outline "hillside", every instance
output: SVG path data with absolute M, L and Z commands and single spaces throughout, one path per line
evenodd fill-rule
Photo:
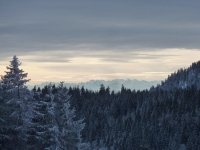
M 69 90 L 69 94 L 72 95 L 70 102 L 71 102 L 72 106 L 76 108 L 78 117 L 84 117 L 86 122 L 86 126 L 82 132 L 84 140 L 94 144 L 97 147 L 105 147 L 109 150 L 125 150 L 123 149 L 130 150 L 134 149 L 143 150 L 149 150 L 153 149 L 160 150 L 182 150 L 180 149 L 189 150 L 200 150 L 200 93 L 199 86 L 200 62 L 196 62 L 186 69 L 180 69 L 176 72 L 171 74 L 163 83 L 150 90 L 137 91 L 124 87 L 117 94 L 111 93 L 105 88 L 101 88 L 99 92 L 88 91 L 85 89 L 74 88 Z
M 161 89 L 168 90 L 180 88 L 185 89 L 183 88 L 194 86 L 198 89 L 200 89 L 200 61 L 193 63 L 192 64 L 189 68 L 184 69 L 182 68 L 168 76 L 168 78 L 164 81 L 161 84 Z

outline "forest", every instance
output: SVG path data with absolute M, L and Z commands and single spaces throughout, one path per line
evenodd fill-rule
M 27 89 L 26 85 L 30 80 L 27 73 L 20 69 L 21 63 L 15 55 L 4 73 L 6 74 L 1 76 L 0 85 L 0 149 L 5 150 L 94 150 L 200 150 L 200 61 L 192 63 L 189 68 L 183 69 L 181 68 L 167 77 L 164 81 L 157 85 L 145 90 L 136 90 L 127 88 L 122 85 L 121 90 L 117 92 L 111 91 L 109 87 L 105 87 L 102 83 L 97 91 L 89 90 L 79 86 L 66 88 L 63 81 L 57 86 L 50 83 L 43 88 L 35 87 L 31 90 Z

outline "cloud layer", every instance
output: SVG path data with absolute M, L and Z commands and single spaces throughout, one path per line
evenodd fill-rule
M 200 2 L 196 0 L 189 1 L 183 0 L 171 1 L 160 1 L 156 0 L 151 2 L 147 1 L 106 1 L 104 0 L 96 2 L 90 0 L 82 1 L 74 1 L 70 0 L 66 1 L 55 1 L 51 0 L 37 1 L 14 1 L 1 1 L 0 12 L 0 39 L 1 51 L 18 51 L 49 50 L 55 50 L 59 49 L 66 50 L 78 49 L 78 50 L 86 48 L 92 50 L 112 49 L 114 50 L 129 49 L 133 50 L 137 48 L 200 48 L 199 38 L 200 32 L 200 8 L 199 10 Z

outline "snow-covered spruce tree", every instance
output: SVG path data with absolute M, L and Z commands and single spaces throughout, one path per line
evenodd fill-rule
M 33 113 L 33 117 L 29 127 L 29 139 L 28 141 L 29 149 L 33 149 L 35 148 L 39 149 L 54 150 L 64 150 L 62 149 L 69 150 L 86 149 L 87 145 L 82 143 L 80 133 L 84 127 L 83 120 L 74 121 L 75 115 L 75 110 L 70 108 L 69 100 L 69 96 L 67 93 L 67 89 L 64 87 L 62 82 L 57 89 L 57 93 L 54 94 L 51 92 L 55 90 L 50 83 L 47 87 L 47 93 L 37 101 L 33 107 L 34 108 Z
M 21 64 L 16 56 L 14 56 L 12 61 L 10 61 L 10 65 L 6 68 L 10 71 L 5 71 L 7 75 L 1 76 L 1 81 L 0 81 L 3 86 L 3 92 L 2 97 L 4 105 L 6 110 L 4 114 L 8 115 L 7 116 L 6 119 L 4 123 L 4 126 L 6 130 L 6 136 L 7 138 L 1 141 L 3 143 L 2 148 L 3 149 L 22 149 L 27 146 L 25 146 L 25 141 L 26 125 L 29 121 L 27 120 L 30 115 L 30 105 L 28 104 L 31 97 L 30 91 L 26 88 L 25 83 L 29 81 L 29 79 L 24 79 L 27 77 L 27 73 L 23 73 L 24 71 L 18 68 Z
M 9 64 L 11 65 L 7 66 L 8 71 L 5 71 L 6 75 L 2 76 L 1 77 L 1 82 L 5 85 L 6 85 L 10 92 L 11 91 L 17 91 L 17 95 L 18 99 L 19 99 L 21 95 L 20 96 L 21 89 L 23 89 L 25 84 L 31 80 L 29 79 L 24 79 L 27 77 L 28 73 L 23 73 L 25 72 L 21 69 L 19 69 L 19 67 L 21 64 L 21 63 L 16 56 L 13 56 L 13 60 L 9 62 L 11 63 Z
M 61 82 L 58 87 L 58 91 L 55 96 L 55 100 L 57 103 L 56 107 L 57 111 L 56 115 L 58 116 L 59 122 L 58 120 L 59 128 L 59 129 L 61 133 L 61 140 L 62 146 L 63 148 L 68 150 L 85 149 L 89 148 L 87 144 L 83 143 L 82 144 L 81 134 L 80 134 L 85 125 L 84 126 L 83 119 L 79 120 L 75 120 L 75 109 L 71 109 L 70 107 L 68 91 L 67 91 L 66 87 L 63 86 L 63 82 Z
M 47 91 L 47 92 L 42 98 L 41 96 L 38 100 L 37 99 L 33 105 L 33 114 L 31 120 L 31 121 L 28 126 L 29 130 L 28 131 L 28 139 L 27 143 L 28 145 L 28 149 L 35 149 L 42 150 L 47 149 L 51 150 L 55 149 L 55 150 L 59 149 L 60 141 L 58 138 L 59 130 L 58 131 L 57 119 L 55 115 L 55 106 L 56 104 L 54 100 L 54 96 L 52 93 L 52 86 L 50 83 L 47 87 L 46 85 Z

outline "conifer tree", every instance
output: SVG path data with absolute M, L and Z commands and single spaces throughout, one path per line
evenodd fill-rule
M 63 146 L 63 148 L 72 150 L 81 149 L 87 145 L 85 144 L 83 144 L 82 141 L 81 136 L 81 132 L 84 127 L 83 119 L 78 120 L 74 120 L 76 116 L 75 113 L 75 109 L 71 109 L 70 107 L 68 91 L 63 85 L 64 82 L 61 82 L 58 88 L 58 91 L 56 95 L 55 96 L 55 100 L 57 103 L 56 107 L 57 111 L 57 116 L 61 116 L 58 118 L 60 118 L 58 122 L 61 135 L 61 142 Z
M 13 56 L 13 60 L 9 62 L 11 63 L 9 64 L 11 65 L 7 66 L 8 71 L 5 71 L 6 75 L 2 76 L 1 77 L 2 82 L 1 80 L 1 82 L 5 85 L 6 85 L 10 92 L 11 91 L 17 91 L 17 96 L 19 100 L 20 96 L 20 90 L 23 89 L 25 84 L 31 80 L 29 79 L 24 79 L 27 77 L 28 73 L 23 73 L 25 72 L 21 69 L 19 69 L 19 67 L 21 64 L 21 63 L 16 56 Z
M 33 111 L 32 120 L 29 125 L 29 129 L 28 148 L 33 148 L 37 147 L 38 149 L 61 150 L 63 149 L 70 150 L 87 149 L 85 148 L 89 146 L 87 144 L 83 144 L 81 139 L 81 135 L 80 133 L 84 127 L 83 120 L 74 120 L 76 116 L 75 115 L 75 110 L 70 108 L 69 98 L 68 91 L 64 86 L 62 81 L 58 88 L 55 87 L 50 84 L 45 87 L 47 93 L 36 102 L 33 107 Z M 56 93 L 53 94 L 53 90 L 56 89 Z
M 30 80 L 24 79 L 27 77 L 27 73 L 24 73 L 23 69 L 18 69 L 21 64 L 17 57 L 15 56 L 14 56 L 12 61 L 10 61 L 10 65 L 7 67 L 8 71 L 5 71 L 7 75 L 1 76 L 1 80 L 0 82 L 3 86 L 3 90 L 2 97 L 5 108 L 4 114 L 6 114 L 6 119 L 4 122 L 4 131 L 6 130 L 5 136 L 3 137 L 8 137 L 3 141 L 6 143 L 12 143 L 10 144 L 4 144 L 2 148 L 9 149 L 24 149 L 26 146 L 25 142 L 26 125 L 29 121 L 27 116 L 30 116 L 30 112 L 29 101 L 32 96 L 31 96 L 30 92 L 24 84 Z

